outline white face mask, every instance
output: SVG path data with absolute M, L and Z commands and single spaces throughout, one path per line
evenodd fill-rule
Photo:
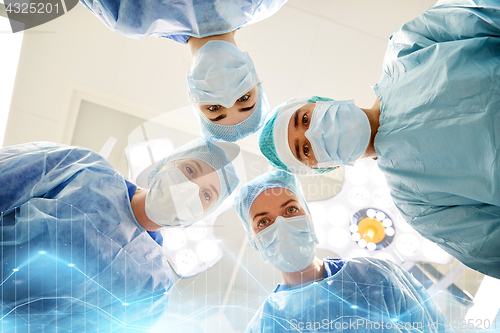
M 311 217 L 310 215 L 302 215 L 289 218 L 279 216 L 272 225 L 253 236 L 257 248 L 265 260 L 272 263 L 277 269 L 283 272 L 297 272 L 306 268 L 314 259 L 317 239 Z
M 199 195 L 200 191 L 199 186 L 189 180 L 177 167 L 173 166 L 155 175 L 153 184 L 146 197 L 145 206 L 145 210 L 147 217 L 157 224 L 163 226 L 174 226 L 178 225 L 189 226 L 204 216 L 204 210 Z
M 354 105 L 352 101 L 318 101 L 314 110 L 308 130 L 305 133 L 306 138 L 310 141 L 314 154 L 318 162 L 317 168 L 328 167 L 332 167 L 340 165 L 353 165 L 356 160 L 363 155 L 369 143 L 371 132 L 370 124 L 368 118 L 364 112 Z

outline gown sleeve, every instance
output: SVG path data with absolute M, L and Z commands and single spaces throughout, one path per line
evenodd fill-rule
M 435 243 L 466 265 L 487 275 L 500 278 L 500 269 L 498 265 L 500 248 L 500 207 L 486 204 L 477 204 L 475 205 L 463 205 L 444 207 L 431 207 L 409 222 L 413 227 L 425 237 Z
M 91 166 L 101 166 L 111 172 L 115 172 L 111 165 L 100 156 L 88 150 L 49 142 L 35 142 L 8 147 L 0 149 L 0 182 L 2 190 L 0 194 L 0 212 L 6 213 L 36 197 L 44 197 L 49 191 L 66 182 L 79 171 Z

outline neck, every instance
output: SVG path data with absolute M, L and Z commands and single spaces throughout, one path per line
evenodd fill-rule
M 148 231 L 157 231 L 161 229 L 161 227 L 149 219 L 146 214 L 145 209 L 145 204 L 146 196 L 149 190 L 145 189 L 137 189 L 134 194 L 131 201 L 132 210 L 135 218 L 142 227 Z
M 315 257 L 312 263 L 307 267 L 305 269 L 298 272 L 281 272 L 283 280 L 283 285 L 290 287 L 294 287 L 298 286 L 323 279 L 325 273 L 324 262 L 316 257 Z
M 220 40 L 229 42 L 235 45 L 236 47 L 236 43 L 234 37 L 236 30 L 227 33 L 219 35 L 210 36 L 199 38 L 194 37 L 190 37 L 187 41 L 188 47 L 190 48 L 191 56 L 195 56 L 194 55 L 198 50 L 200 48 L 206 43 L 209 41 L 214 40 Z
M 369 143 L 367 148 L 361 158 L 376 158 L 377 156 L 376 151 L 374 145 L 374 140 L 379 128 L 380 122 L 379 124 L 380 112 L 380 100 L 377 98 L 372 108 L 368 109 L 362 109 L 367 116 L 370 124 L 371 130 L 371 135 Z

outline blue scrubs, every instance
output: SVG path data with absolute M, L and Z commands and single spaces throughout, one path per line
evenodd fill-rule
M 394 202 L 408 223 L 426 238 L 436 243 L 453 256 L 468 266 L 490 276 L 500 279 L 500 2 L 454 0 L 439 2 L 414 20 L 401 27 L 391 37 L 385 58 L 383 75 L 374 89 L 381 102 L 380 126 L 374 141 L 379 167 L 385 174 Z
M 125 180 L 106 160 L 96 153 L 82 148 L 42 142 L 21 145 L 0 149 L 0 246 L 2 260 L 0 292 L 1 300 L 0 327 L 7 331 L 34 331 L 42 329 L 61 332 L 109 332 L 125 328 L 148 329 L 165 312 L 168 302 L 168 292 L 173 284 L 173 276 L 162 249 L 138 223 L 133 214 Z
M 257 22 L 271 16 L 279 10 L 287 0 L 244 0 L 240 1 L 228 0 L 186 0 L 170 1 L 148 0 L 79 0 L 105 24 L 113 31 L 132 38 L 141 39 L 150 35 L 158 37 L 167 37 L 184 44 L 190 36 L 203 37 L 217 35 L 230 32 L 243 26 Z
M 445 325 L 445 317 L 422 285 L 408 273 L 389 261 L 367 258 L 356 258 L 345 262 L 337 272 L 339 262 L 325 260 L 325 267 L 332 275 L 319 282 L 296 288 L 277 290 L 267 298 L 248 326 L 247 332 L 331 332 L 335 331 L 359 333 L 364 332 L 452 332 Z

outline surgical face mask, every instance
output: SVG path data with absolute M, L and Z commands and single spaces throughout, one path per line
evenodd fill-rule
M 147 217 L 157 224 L 163 226 L 172 226 L 179 225 L 188 226 L 200 219 L 204 214 L 203 208 L 199 194 L 200 190 L 198 185 L 188 180 L 187 178 L 177 167 L 173 166 L 155 175 L 153 184 L 146 197 L 145 206 L 145 210 Z
M 324 102 L 317 102 L 308 129 L 304 134 L 311 144 L 314 154 L 318 162 L 317 168 L 337 166 L 340 165 L 353 165 L 356 160 L 363 155 L 369 143 L 371 132 L 370 124 L 368 118 L 364 112 L 353 104 L 353 101 L 328 101 Z
M 265 260 L 272 263 L 278 270 L 285 272 L 297 272 L 306 268 L 313 260 L 315 256 L 315 246 L 318 241 L 315 233 L 311 217 L 310 215 L 302 215 L 289 218 L 285 218 L 281 216 L 276 219 L 272 225 L 253 236 L 257 248 Z
M 259 79 L 255 70 L 253 63 L 248 54 L 239 50 L 234 44 L 224 41 L 213 40 L 206 43 L 195 53 L 191 69 L 188 73 L 188 93 L 191 101 L 196 104 L 211 105 L 221 105 L 227 108 L 232 107 L 238 99 L 252 89 L 255 85 L 259 83 Z

